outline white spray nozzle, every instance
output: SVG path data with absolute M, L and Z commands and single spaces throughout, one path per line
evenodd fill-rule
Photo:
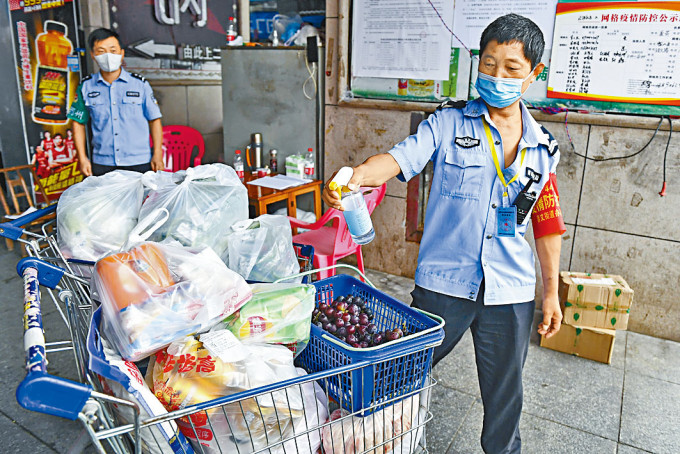
M 329 184 L 329 189 L 338 193 L 338 197 L 339 195 L 341 198 L 342 192 L 350 192 L 348 185 L 353 175 L 353 168 L 349 167 L 342 167 L 336 174 Z

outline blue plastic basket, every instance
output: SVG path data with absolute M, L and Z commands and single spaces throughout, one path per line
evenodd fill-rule
M 444 338 L 443 321 L 438 321 L 348 275 L 339 275 L 313 283 L 317 288 L 316 303 L 331 302 L 338 296 L 361 296 L 374 314 L 373 322 L 380 331 L 405 327 L 410 334 L 399 340 L 368 349 L 355 349 L 312 324 L 309 344 L 297 359 L 299 365 L 311 373 L 324 371 L 363 361 L 369 362 L 369 365 L 345 374 L 333 376 L 321 385 L 325 387 L 328 394 L 347 410 L 354 412 L 369 409 L 364 414 L 369 414 L 393 403 L 395 399 L 423 388 L 430 369 L 434 347 L 440 344 Z

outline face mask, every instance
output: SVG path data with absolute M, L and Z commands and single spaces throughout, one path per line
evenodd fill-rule
M 112 72 L 116 71 L 120 68 L 122 61 L 122 55 L 120 54 L 106 53 L 94 56 L 95 60 L 103 72 Z
M 533 70 L 525 79 L 513 78 L 498 78 L 479 72 L 475 86 L 479 94 L 484 101 L 492 107 L 501 108 L 509 106 L 522 97 L 522 84 L 533 75 Z

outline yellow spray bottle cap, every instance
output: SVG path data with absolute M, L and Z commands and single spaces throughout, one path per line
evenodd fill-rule
M 331 181 L 329 184 L 329 190 L 337 192 L 338 196 L 342 198 L 342 192 L 351 192 L 348 186 L 349 182 L 353 175 L 353 168 L 349 167 L 342 167 Z

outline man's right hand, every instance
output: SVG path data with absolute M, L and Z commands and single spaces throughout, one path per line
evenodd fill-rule
M 341 211 L 345 211 L 341 204 L 341 199 L 338 193 L 329 189 L 329 185 L 337 173 L 337 170 L 326 183 L 323 189 L 322 197 L 325 203 L 330 207 Z M 358 189 L 362 184 L 361 172 L 358 168 L 354 168 L 354 173 L 347 186 L 352 190 Z
M 84 177 L 92 176 L 92 168 L 90 160 L 86 157 L 82 157 L 84 158 L 78 158 L 78 164 L 80 172 L 86 176 Z

